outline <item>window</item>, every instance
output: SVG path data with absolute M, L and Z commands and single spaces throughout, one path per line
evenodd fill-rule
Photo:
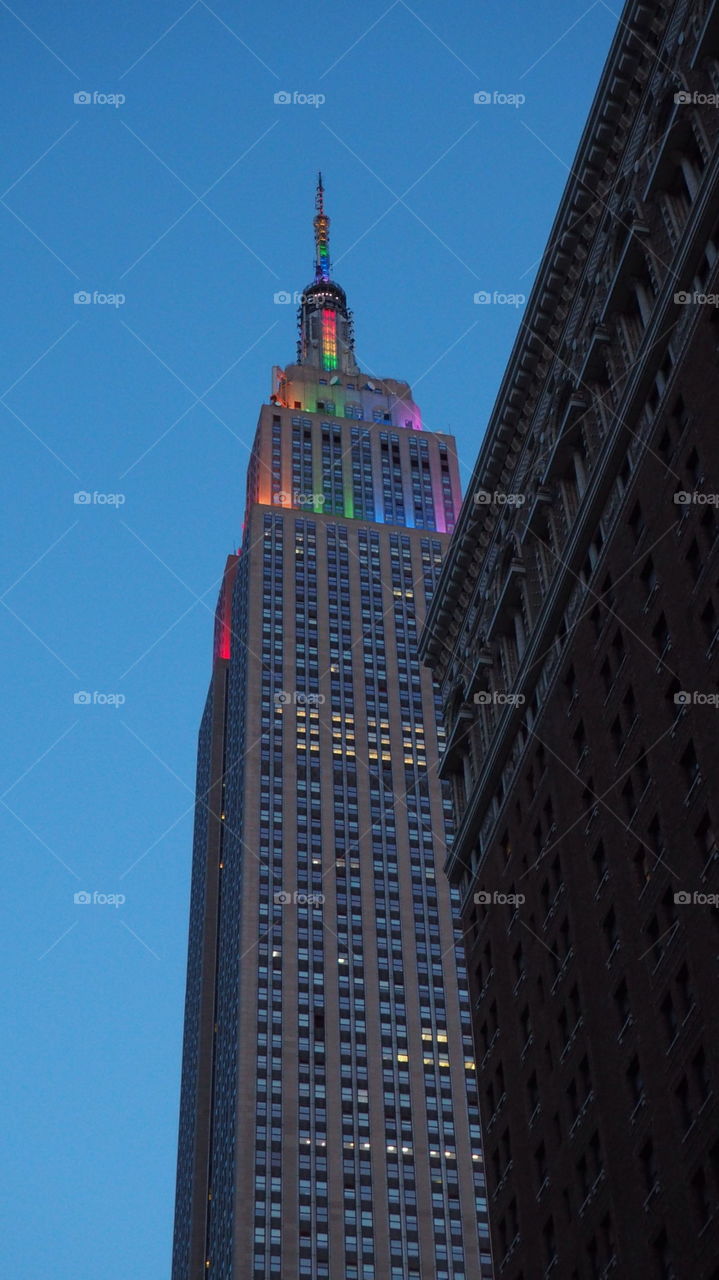
M 625 657 L 625 647 L 621 630 L 617 629 L 612 639 L 611 644 L 615 670 L 615 675 L 621 666 Z
M 611 953 L 617 945 L 619 941 L 617 927 L 616 915 L 613 905 L 603 920 L 603 929 L 608 947 Z
M 657 1184 L 658 1177 L 653 1143 L 650 1138 L 639 1151 L 639 1158 L 643 1174 L 645 1186 L 648 1194 L 652 1192 Z
M 623 978 L 619 985 L 614 992 L 614 1001 L 617 1012 L 619 1026 L 622 1031 L 630 1015 L 630 1010 L 629 995 L 626 980 Z
M 657 966 L 662 957 L 664 950 L 662 943 L 663 933 L 657 916 L 654 912 L 647 925 L 645 931 L 648 942 L 646 954 L 646 958 L 653 968 Z
M 677 1020 L 671 993 L 668 992 L 661 1005 L 661 1011 L 664 1024 L 666 1037 L 668 1045 L 672 1045 L 677 1033 Z
M 701 1106 L 708 1100 L 711 1090 L 704 1049 L 701 1046 L 692 1060 L 692 1070 L 695 1086 L 695 1093 L 699 1101 Z
M 534 1155 L 537 1185 L 541 1190 L 548 1176 L 548 1170 L 545 1145 L 543 1141 L 535 1151 Z
M 639 502 L 636 502 L 629 517 L 628 522 L 635 543 L 638 542 L 645 528 L 645 523 Z
M 716 838 L 709 813 L 705 813 L 695 832 L 695 841 L 701 864 L 702 873 L 706 872 L 709 863 L 717 857 L 717 845 Z
M 626 1072 L 626 1077 L 630 1093 L 634 1106 L 638 1106 L 643 1101 L 645 1096 L 643 1079 L 641 1073 L 638 1057 L 634 1056 L 629 1065 Z
M 686 1076 L 683 1076 L 675 1090 L 675 1096 L 684 1133 L 686 1133 L 693 1123 L 694 1118 L 690 1100 L 690 1095 L 689 1084 Z
M 526 1004 L 519 1016 L 519 1023 L 522 1029 L 521 1039 L 522 1043 L 522 1048 L 526 1048 L 532 1032 L 532 1022 L 530 1016 L 530 1010 Z
M 639 786 L 639 794 L 642 795 L 648 786 L 650 781 L 650 775 L 647 757 L 647 752 L 643 743 L 640 748 L 640 753 L 637 758 L 634 767 Z
M 578 764 L 583 759 L 588 750 L 585 728 L 581 719 L 574 732 L 573 737 L 574 747 Z
M 640 579 L 642 583 L 645 595 L 648 600 L 657 588 L 658 584 L 654 563 L 650 554 L 645 562 L 640 573 Z
M 680 759 L 680 763 L 685 776 L 688 788 L 691 789 L 698 780 L 700 776 L 699 766 L 694 745 L 692 740 L 690 740 Z
M 667 465 L 673 453 L 674 444 L 670 433 L 667 427 L 664 431 L 657 444 L 657 452 L 665 464 Z
M 703 557 L 695 537 L 689 546 L 685 559 L 689 568 L 692 579 L 696 583 L 700 576 L 703 565 Z
M 710 597 L 704 607 L 700 615 L 700 620 L 702 625 L 705 641 L 710 648 L 716 639 L 717 631 L 717 615 L 713 601 Z
M 553 1219 L 550 1216 L 543 1228 L 543 1235 L 546 1261 L 548 1266 L 557 1256 L 556 1241 Z
M 717 521 L 716 511 L 709 507 L 703 514 L 700 519 L 700 527 L 702 532 L 702 536 L 708 548 L 712 548 L 719 532 L 719 521 Z
M 662 612 L 652 630 L 652 634 L 656 651 L 660 658 L 663 657 L 670 646 L 671 640 L 667 622 L 664 613 Z
M 695 447 L 693 447 L 688 456 L 685 463 L 685 469 L 688 480 L 695 489 L 702 483 L 704 478 L 700 461 L 699 456 Z
M 682 1019 L 686 1020 L 693 1006 L 694 1002 L 689 976 L 689 972 L 686 964 L 682 964 L 676 975 L 676 986 L 681 1005 L 681 1011 Z
M 536 1071 L 533 1071 L 527 1081 L 527 1093 L 530 1115 L 533 1114 L 539 1105 L 539 1092 Z
M 711 1206 L 707 1188 L 705 1170 L 700 1166 L 691 1179 L 691 1185 L 697 1218 L 700 1228 L 704 1227 L 708 1221 L 711 1214 Z
M 627 818 L 631 820 L 636 810 L 636 798 L 633 783 L 630 776 L 625 783 L 621 790 L 621 795 L 623 804 Z
M 641 893 L 649 881 L 651 874 L 651 869 L 648 851 L 644 845 L 638 845 L 633 856 L 633 863 L 637 885 Z
M 652 1247 L 656 1264 L 656 1273 L 659 1280 L 677 1280 L 675 1271 L 674 1271 L 669 1250 L 667 1235 L 663 1228 L 653 1242 Z

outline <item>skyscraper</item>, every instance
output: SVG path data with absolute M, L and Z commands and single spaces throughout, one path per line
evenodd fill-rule
M 475 1028 L 495 1259 L 504 1280 L 634 1277 L 650 1280 L 719 1280 L 719 1018 L 717 1009 L 719 564 L 717 404 L 719 400 L 719 2 L 629 3 L 624 9 L 499 395 L 433 603 L 421 646 L 442 682 L 448 737 L 441 771 L 453 787 L 458 825 L 447 868 L 460 888 Z
M 435 773 L 441 740 L 433 682 L 417 657 L 417 640 L 461 501 L 452 437 L 424 431 L 408 384 L 361 373 L 355 358 L 352 322 L 344 291 L 330 277 L 328 220 L 320 178 L 315 216 L 315 277 L 301 298 L 297 363 L 273 370 L 271 399 L 261 409 L 248 472 L 246 514 L 241 551 L 228 559 L 217 612 L 212 680 L 200 730 L 173 1269 L 173 1280 L 340 1280 L 476 1280 L 491 1273 L 468 995 L 457 971 L 462 939 L 454 924 L 450 890 L 441 870 L 451 832 L 451 803 Z

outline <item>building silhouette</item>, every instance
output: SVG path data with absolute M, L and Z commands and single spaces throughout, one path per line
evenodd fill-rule
M 625 6 L 499 393 L 428 618 L 421 650 L 441 683 L 447 738 L 441 774 L 452 783 L 457 827 L 446 868 L 460 895 L 472 1005 L 495 1265 L 503 1280 L 579 1280 L 612 1275 L 650 1280 L 715 1280 L 719 1275 L 719 1010 L 717 976 L 719 685 L 719 432 L 719 5 L 715 3 L 630 3 Z
M 241 551 L 228 559 L 217 611 L 212 677 L 199 740 L 173 1269 L 173 1280 L 339 1280 L 474 1280 L 492 1275 L 469 1007 L 451 891 L 442 870 L 452 825 L 451 803 L 436 775 L 441 732 L 433 680 L 418 661 L 418 637 L 461 502 L 452 436 L 422 431 L 420 414 L 406 383 L 370 376 L 358 368 L 346 295 L 330 276 L 329 229 L 321 178 L 315 205 L 316 276 L 301 297 L 297 363 L 272 371 L 272 394 L 261 410 L 248 473 L 246 515 Z

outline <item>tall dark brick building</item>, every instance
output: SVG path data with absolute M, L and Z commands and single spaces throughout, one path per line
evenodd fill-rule
M 497 1274 L 508 1280 L 575 1280 L 613 1275 L 651 1280 L 715 1280 L 719 1275 L 719 1112 L 717 929 L 719 527 L 719 3 L 631 3 L 624 10 L 492 416 L 425 627 L 422 652 L 441 682 L 448 738 L 441 771 L 453 784 L 457 830 L 446 868 L 461 893 Z

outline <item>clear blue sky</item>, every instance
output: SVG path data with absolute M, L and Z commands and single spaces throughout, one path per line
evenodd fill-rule
M 9 1141 L 2 1176 L 4 1274 L 27 1280 L 159 1280 L 169 1274 L 189 886 L 196 733 L 208 679 L 216 583 L 241 529 L 248 450 L 273 363 L 290 362 L 295 352 L 295 307 L 274 304 L 275 290 L 301 290 L 311 276 L 311 223 L 316 169 L 324 171 L 336 274 L 354 307 L 360 364 L 413 384 L 428 427 L 455 431 L 467 480 L 522 312 L 510 305 L 475 306 L 475 290 L 528 293 L 619 13 L 601 0 L 456 2 L 278 3 L 271 6 L 172 2 L 15 0 L 0 4 L 0 79 L 4 143 L 0 157 L 3 340 L 0 346 L 3 542 L 1 556 L 5 745 L 0 761 L 5 882 L 2 894 L 4 1103 Z M 526 95 L 524 105 L 474 104 L 475 92 Z M 124 905 L 73 903 L 77 891 L 125 895 Z M 78 490 L 124 495 L 124 505 L 72 502 Z M 79 690 L 124 696 L 124 705 L 73 703 Z M 78 291 L 126 295 L 124 305 L 72 302 Z M 281 91 L 325 95 L 323 105 L 273 103 Z M 81 93 L 125 95 L 124 105 L 72 100 Z

